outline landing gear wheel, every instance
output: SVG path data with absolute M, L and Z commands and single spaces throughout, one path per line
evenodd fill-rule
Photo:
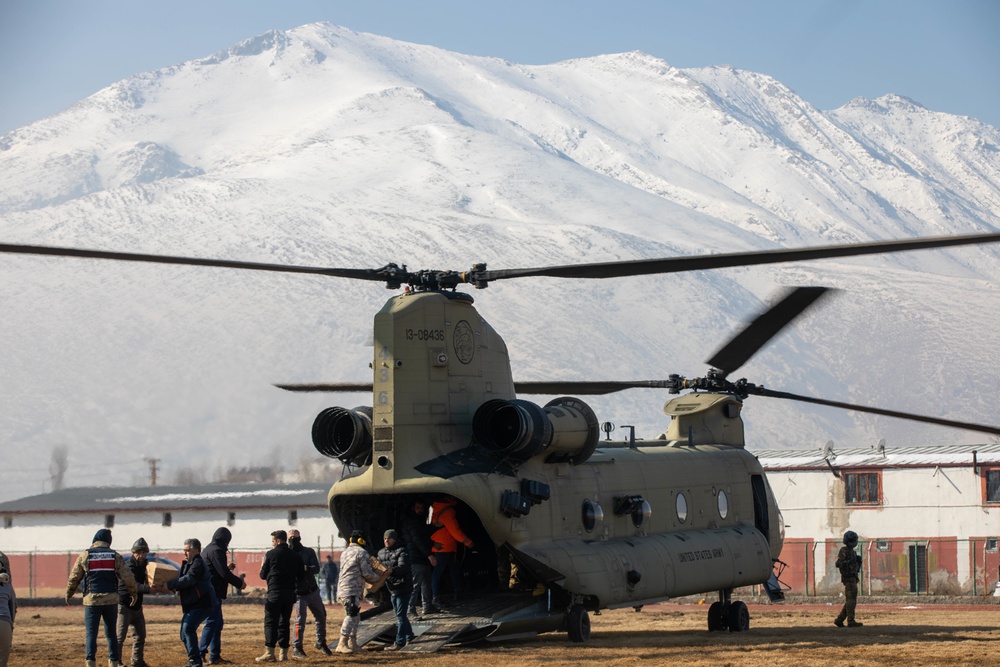
M 575 604 L 570 607 L 566 620 L 569 639 L 575 643 L 580 643 L 588 641 L 591 635 L 591 626 L 589 616 L 585 607 L 580 604 Z
M 638 613 L 639 611 L 640 613 L 643 609 L 644 605 L 635 605 L 637 606 L 633 606 L 633 610 Z
M 750 616 L 747 606 L 741 601 L 731 603 L 729 610 L 729 621 L 728 625 L 731 632 L 744 632 L 749 630 L 750 626 Z
M 708 613 L 708 628 L 709 632 L 725 630 L 728 623 L 728 619 L 724 611 L 724 604 L 720 601 L 716 601 L 710 607 Z

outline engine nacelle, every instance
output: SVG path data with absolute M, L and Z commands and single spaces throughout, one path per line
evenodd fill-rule
M 586 461 L 596 449 L 599 439 L 599 424 L 595 413 L 587 404 L 575 398 L 563 397 L 552 400 L 543 407 L 528 401 L 496 399 L 488 401 L 478 408 L 473 418 L 472 428 L 475 441 L 509 459 L 523 462 L 543 452 L 548 452 L 546 459 L 548 463 L 567 461 L 575 465 Z
M 316 418 L 312 428 L 312 438 L 314 446 L 320 453 L 328 457 L 338 459 L 346 465 L 364 466 L 371 463 L 373 447 L 372 432 L 372 407 L 360 406 L 351 410 L 340 407 L 325 408 Z

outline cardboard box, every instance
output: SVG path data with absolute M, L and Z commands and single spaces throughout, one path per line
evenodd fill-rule
M 168 563 L 156 562 L 150 562 L 147 566 L 147 584 L 151 587 L 162 585 L 171 580 L 179 576 L 179 572 L 178 568 Z
M 389 574 L 388 570 L 375 556 L 370 556 L 370 565 L 378 577 L 374 580 L 366 580 L 364 586 L 366 594 L 371 594 L 377 592 L 383 585 Z

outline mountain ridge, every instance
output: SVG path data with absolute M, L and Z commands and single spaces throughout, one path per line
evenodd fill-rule
M 5 242 L 361 268 L 393 261 L 412 267 L 464 270 L 473 262 L 508 268 L 994 231 L 1000 226 L 1000 132 L 976 120 L 932 112 L 896 94 L 819 112 L 772 77 L 727 67 L 681 70 L 639 51 L 530 66 L 404 43 L 323 23 L 253 37 L 215 54 L 120 81 L 65 111 L 0 137 L 0 237 Z M 308 436 L 312 415 L 342 397 L 281 395 L 270 382 L 367 381 L 371 318 L 385 295 L 371 287 L 187 267 L 142 267 L 5 255 L 0 267 L 9 319 L 0 328 L 7 349 L 0 437 L 16 446 L 15 465 L 28 466 L 32 454 L 69 441 L 95 452 L 163 453 L 168 467 L 200 460 L 202 467 L 244 456 L 312 457 Z M 788 284 L 822 284 L 842 288 L 830 305 L 796 323 L 742 369 L 754 381 L 778 389 L 992 424 L 990 397 L 999 387 L 982 368 L 997 344 L 995 247 L 975 247 L 877 257 L 606 281 L 523 280 L 475 293 L 479 309 L 507 340 L 516 380 L 657 378 L 705 372 L 703 360 Z M 981 435 L 752 398 L 745 415 L 752 449 L 887 439 L 892 442 L 982 441 Z M 602 419 L 635 424 L 644 438 L 663 431 L 662 392 L 646 390 L 591 401 Z

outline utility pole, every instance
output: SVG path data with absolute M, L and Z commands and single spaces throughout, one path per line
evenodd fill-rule
M 151 484 L 152 487 L 156 487 L 157 481 L 157 465 L 160 461 L 160 459 L 154 458 L 145 458 L 144 460 L 148 463 L 150 468 Z

